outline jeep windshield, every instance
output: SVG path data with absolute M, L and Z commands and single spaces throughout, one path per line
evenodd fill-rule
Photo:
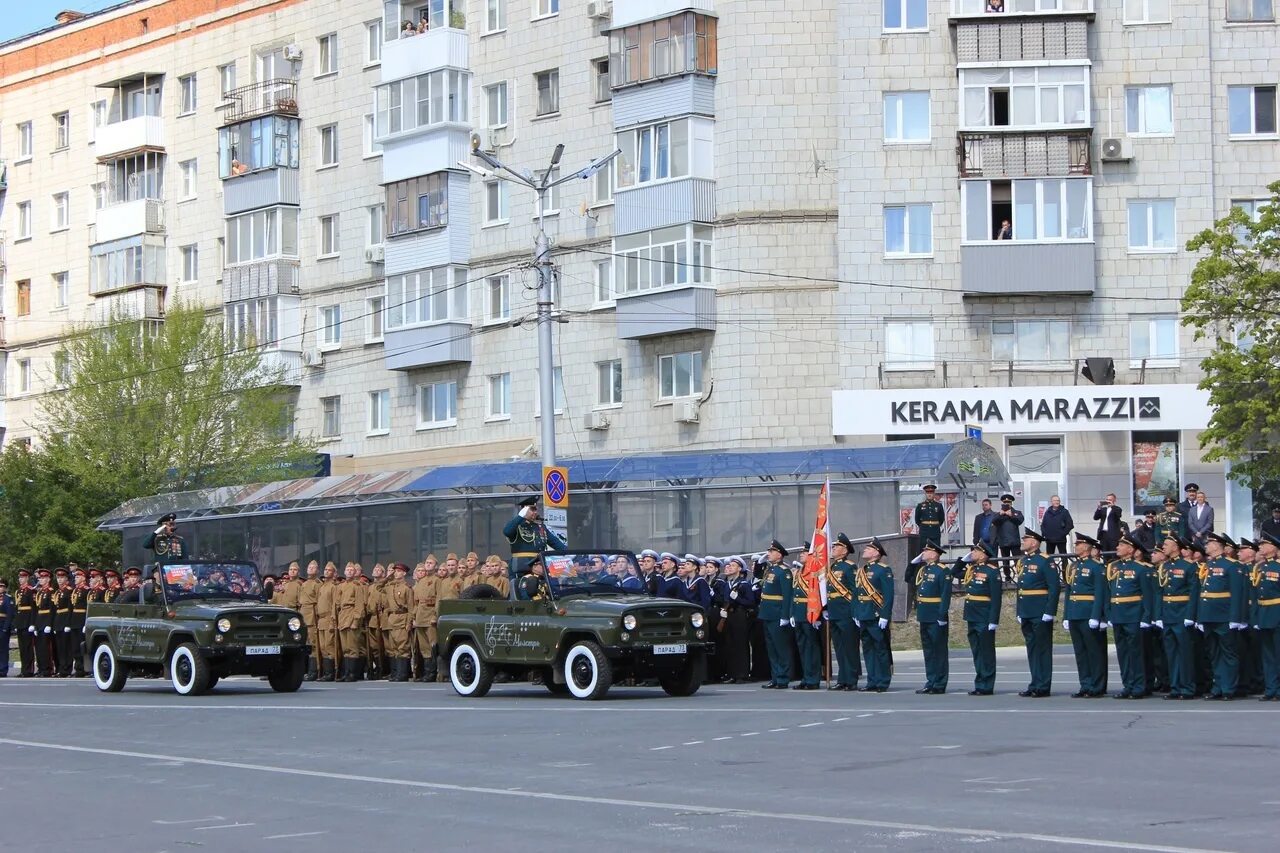
M 189 599 L 228 598 L 257 600 L 264 598 L 261 583 L 255 564 L 249 563 L 233 563 L 209 562 L 205 563 L 175 563 L 162 565 L 166 599 L 170 602 Z
M 553 594 L 557 597 L 618 595 L 631 593 L 644 594 L 644 583 L 635 556 L 629 553 L 549 553 L 544 556 Z

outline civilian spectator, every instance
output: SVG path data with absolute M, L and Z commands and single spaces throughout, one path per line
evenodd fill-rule
M 990 499 L 984 499 L 981 503 L 982 511 L 974 517 L 971 543 L 983 542 L 993 544 L 992 533 L 992 522 L 995 516 Z
M 1117 496 L 1113 493 L 1109 493 L 1104 500 L 1100 501 L 1094 515 L 1094 520 L 1099 521 L 1099 525 L 1096 537 L 1104 553 L 1113 552 L 1122 534 L 1122 513 L 1120 508 L 1117 504 Z
M 1271 517 L 1262 523 L 1261 528 L 1261 535 L 1264 540 L 1267 535 L 1280 540 L 1280 506 L 1272 506 L 1271 511 Z
M 1005 219 L 1002 222 L 998 232 L 995 238 L 997 240 L 1012 240 L 1012 232 L 1010 220 Z
M 992 521 L 993 537 L 1001 557 L 1001 567 L 1006 582 L 1012 579 L 1012 566 L 1020 551 L 1022 535 L 1022 526 L 1025 520 L 1023 513 L 1013 507 L 1014 498 L 1013 494 L 1005 494 L 1001 496 L 1002 507 Z
M 1202 491 L 1196 491 L 1195 496 L 1195 502 L 1191 507 L 1187 520 L 1188 529 L 1193 541 L 1199 544 L 1203 544 L 1207 535 L 1214 532 L 1214 510 L 1207 502 L 1207 495 Z
M 1044 539 L 1047 547 L 1047 554 L 1051 556 L 1056 554 L 1066 555 L 1066 541 L 1074 527 L 1074 522 L 1070 513 L 1062 504 L 1059 496 L 1055 495 L 1050 498 L 1050 505 L 1046 510 L 1042 520 L 1040 532 Z
M 986 7 L 986 13 L 1001 13 L 1005 11 L 1004 4 L 1004 0 L 988 0 Z
M 1156 537 L 1156 515 L 1154 510 L 1148 510 L 1142 519 L 1136 520 L 1130 536 L 1141 545 L 1148 554 L 1154 553 L 1157 544 Z
M 402 38 L 410 37 L 417 34 L 418 31 L 415 27 L 412 21 L 406 20 L 402 28 L 401 35 Z

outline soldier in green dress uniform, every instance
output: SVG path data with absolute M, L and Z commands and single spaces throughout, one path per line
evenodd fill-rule
M 1052 671 L 1053 624 L 1056 618 L 1060 594 L 1060 579 L 1057 571 L 1039 550 L 1044 537 L 1028 528 L 1023 533 L 1021 544 L 1023 553 L 1015 568 L 1018 590 L 1016 613 L 1026 645 L 1030 677 L 1028 687 L 1020 692 L 1019 696 L 1040 698 L 1049 696 L 1051 691 Z
M 1251 622 L 1258 634 L 1264 677 L 1264 691 L 1260 701 L 1280 701 L 1280 539 L 1264 529 L 1258 542 L 1260 561 L 1251 573 Z
M 832 642 L 838 670 L 836 683 L 829 688 L 838 691 L 856 691 L 861 674 L 861 658 L 859 652 L 859 633 L 854 621 L 853 603 L 855 598 L 857 565 L 849 558 L 854 546 L 845 533 L 840 533 L 831 547 L 834 559 L 828 571 L 827 581 L 828 593 L 827 611 L 831 628 Z
M 1092 549 L 1100 546 L 1096 539 L 1076 533 L 1075 559 L 1068 563 L 1066 569 L 1066 602 L 1064 606 L 1064 626 L 1070 634 L 1077 665 L 1079 688 L 1072 698 L 1093 698 L 1104 695 L 1106 690 L 1107 659 L 1105 637 L 1102 627 L 1106 588 L 1105 565 L 1091 556 Z
M 983 542 L 973 544 L 970 554 L 970 563 L 964 574 L 962 586 L 966 594 L 963 614 L 967 627 L 967 636 L 973 658 L 975 673 L 974 689 L 968 692 L 972 696 L 993 695 L 996 674 L 995 635 L 1001 614 L 1002 583 L 1000 570 L 987 561 L 996 556 L 996 546 Z
M 1168 667 L 1170 689 L 1165 698 L 1172 700 L 1191 700 L 1195 694 L 1195 657 L 1192 636 L 1195 631 L 1195 616 L 1199 592 L 1198 566 L 1183 557 L 1183 549 L 1191 547 L 1189 541 L 1170 531 L 1160 544 L 1166 559 L 1156 567 L 1156 608 L 1154 625 L 1159 629 Z
M 519 512 L 503 527 L 503 534 L 511 545 L 512 557 L 508 570 L 508 579 L 515 586 L 519 577 L 528 572 L 532 557 L 539 557 L 547 550 L 567 550 L 567 544 L 558 534 L 548 529 L 541 519 L 537 506 L 539 499 L 535 496 L 528 496 L 519 502 Z
M 1117 545 L 1118 558 L 1107 566 L 1108 591 L 1106 621 L 1114 629 L 1117 654 L 1123 685 L 1122 691 L 1112 697 L 1119 699 L 1142 699 L 1148 694 L 1146 676 L 1142 653 L 1142 631 L 1150 626 L 1152 606 L 1151 587 L 1147 580 L 1149 565 L 1141 559 L 1145 554 L 1140 543 L 1127 534 L 1122 536 Z
M 881 562 L 887 550 L 874 538 L 863 548 L 863 558 L 869 561 L 855 573 L 856 599 L 854 606 L 855 625 L 859 628 L 868 681 L 861 691 L 883 693 L 889 689 L 891 678 L 891 664 L 888 628 L 892 613 L 895 588 L 893 575 L 890 567 Z
M 936 497 L 936 485 L 930 483 L 923 487 L 925 499 L 917 504 L 914 514 L 914 522 L 918 530 L 922 546 L 931 543 L 937 545 L 941 543 L 941 535 L 945 517 L 945 510 L 942 504 Z
M 788 551 L 775 539 L 771 543 L 767 552 L 767 562 L 761 581 L 758 617 L 763 624 L 771 675 L 771 679 L 761 686 L 765 689 L 785 689 L 789 686 L 792 658 L 791 599 L 793 592 L 792 570 L 783 563 Z
M 1155 539 L 1158 548 L 1171 535 L 1179 539 L 1189 538 L 1185 520 L 1182 514 L 1177 511 L 1177 502 L 1174 497 L 1170 496 L 1164 499 L 1164 511 L 1156 516 Z
M 185 541 L 176 531 L 176 513 L 168 513 L 159 519 L 159 527 L 144 539 L 141 547 L 154 551 L 156 563 L 163 563 L 169 561 L 184 560 L 187 556 Z
M 940 544 L 931 542 L 924 545 L 925 562 L 917 576 L 916 616 L 918 620 L 926 675 L 924 687 L 917 690 L 918 694 L 934 695 L 946 693 L 949 671 L 949 619 L 952 585 L 951 571 L 939 562 L 944 550 Z
M 1204 547 L 1208 560 L 1200 569 L 1200 594 L 1197 607 L 1197 627 L 1203 631 L 1212 669 L 1212 686 L 1204 698 L 1212 700 L 1232 700 L 1238 684 L 1238 666 L 1237 633 L 1240 625 L 1247 617 L 1245 581 L 1237 563 L 1226 556 L 1224 547 L 1229 541 L 1223 534 L 1211 533 L 1206 536 Z

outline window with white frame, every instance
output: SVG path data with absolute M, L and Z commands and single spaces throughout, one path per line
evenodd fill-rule
M 59 389 L 65 389 L 71 384 L 71 374 L 70 359 L 68 353 L 64 350 L 60 350 L 54 353 L 53 360 L 53 371 L 55 387 Z
M 294 207 L 277 207 L 263 209 L 227 218 L 225 237 L 225 263 L 229 265 L 256 261 L 279 256 L 294 258 L 298 257 L 298 209 Z
M 613 283 L 613 258 L 607 258 L 595 262 L 594 266 L 595 274 L 595 303 L 600 304 L 609 303 L 614 300 Z
M 1126 101 L 1126 128 L 1129 135 L 1171 135 L 1173 130 L 1172 87 L 1167 85 L 1153 86 L 1127 87 L 1125 91 Z
M 88 143 L 94 143 L 97 129 L 106 124 L 108 115 L 108 105 L 106 99 L 101 99 L 91 103 L 89 107 Z
M 464 71 L 445 69 L 381 85 L 376 88 L 376 131 L 379 138 L 446 122 L 464 124 L 469 123 L 469 98 L 470 74 Z
M 485 33 L 493 33 L 505 30 L 507 26 L 507 0 L 485 0 Z
M 1260 221 L 1263 212 L 1270 204 L 1270 199 L 1231 199 L 1231 207 L 1240 208 L 1251 222 L 1256 223 Z M 1233 231 L 1237 239 L 1242 245 L 1253 245 L 1254 239 L 1252 233 L 1243 227 L 1238 227 Z
M 702 378 L 703 368 L 701 351 L 696 351 L 659 356 L 658 361 L 659 391 L 659 399 L 672 399 L 700 395 L 702 391 Z
M 1171 252 L 1176 250 L 1175 200 L 1171 199 L 1152 199 L 1148 200 L 1129 200 L 1128 205 L 1128 246 L 1131 251 L 1164 252 Z
M 511 416 L 511 373 L 502 373 L 488 376 L 487 405 L 487 419 L 505 419 Z
M 319 251 L 320 257 L 336 257 L 340 251 L 339 214 L 331 214 L 319 217 L 318 223 Z
M 914 142 L 927 142 L 930 138 L 930 92 L 890 92 L 884 94 L 884 141 L 891 143 Z
M 279 345 L 279 311 L 278 296 L 269 296 L 260 298 L 235 302 L 227 304 L 224 311 L 226 320 L 228 338 L 235 347 L 240 349 L 258 347 L 272 349 Z
M 997 320 L 992 322 L 992 357 L 994 361 L 1022 363 L 1029 366 L 1052 367 L 1059 366 L 1070 359 L 1070 320 Z
M 366 227 L 366 246 L 373 247 L 384 245 L 385 237 L 385 204 L 377 204 L 366 207 L 367 218 Z
M 1274 136 L 1277 132 L 1277 87 L 1273 85 L 1258 85 L 1254 86 L 1228 86 L 1229 131 L 1232 136 Z
M 182 282 L 188 283 L 197 281 L 199 276 L 199 253 L 197 244 L 190 244 L 180 247 L 182 273 Z
M 198 103 L 197 77 L 195 73 L 180 76 L 178 80 L 179 98 L 179 115 L 188 115 L 196 112 Z
M 888 31 L 921 31 L 927 29 L 927 0 L 882 0 L 883 6 L 883 30 Z
M 425 429 L 456 425 L 457 421 L 456 403 L 457 393 L 457 383 L 453 381 L 419 385 L 417 389 L 418 415 L 417 429 Z
M 339 156 L 337 126 L 335 123 L 318 128 L 320 168 L 337 165 Z
M 932 255 L 932 204 L 909 204 L 907 205 L 887 205 L 883 207 L 884 229 L 884 250 L 886 257 L 924 257 Z
M 489 276 L 486 280 L 486 318 L 490 321 L 502 321 L 510 318 L 511 310 L 510 302 L 511 298 L 510 276 L 506 275 Z
M 683 177 L 690 174 L 690 119 L 681 119 L 622 131 L 617 134 L 617 145 L 621 152 L 617 160 L 617 181 L 620 188 Z
M 396 182 L 386 185 L 386 202 L 389 213 L 387 233 L 389 237 L 442 227 L 448 225 L 448 193 L 449 173 L 441 171 Z
M 367 298 L 365 302 L 365 313 L 366 343 L 378 343 L 384 341 L 385 321 L 385 296 L 380 295 Z
M 195 158 L 179 162 L 182 200 L 193 199 L 197 197 L 198 177 L 198 164 Z
M 1060 127 L 1085 127 L 1090 124 L 1089 105 L 1089 69 L 1085 66 L 1042 66 L 1009 68 L 968 68 L 959 70 L 962 101 L 961 129 Z
M 1074 179 L 1049 178 L 987 181 L 962 181 L 963 240 L 967 243 L 999 241 L 1048 242 L 1087 241 L 1092 239 L 1092 183 L 1088 178 Z
M 508 90 L 506 81 L 501 81 L 484 87 L 483 91 L 486 108 L 486 123 L 489 128 L 495 128 L 506 127 L 508 123 Z
M 331 33 L 317 38 L 318 46 L 316 76 L 336 73 L 338 69 L 337 42 L 337 33 Z
M 545 193 L 539 196 L 539 203 L 545 203 L 545 208 L 540 212 L 546 215 L 554 215 L 559 213 L 561 196 L 561 186 L 549 186 Z M 547 179 L 549 184 L 553 184 L 561 178 L 559 168 L 549 170 L 550 174 Z M 540 170 L 535 172 L 535 181 L 540 183 L 548 172 Z M 536 219 L 539 211 L 535 210 L 534 215 Z
M 366 34 L 366 47 L 365 66 L 380 64 L 383 39 L 383 23 L 381 19 L 365 22 Z
M 18 369 L 18 389 L 20 393 L 30 393 L 33 389 L 33 375 L 32 362 L 30 358 L 18 359 L 17 365 Z
M 32 205 L 30 201 L 25 201 L 17 203 L 17 210 L 18 230 L 17 239 L 26 239 L 31 237 L 33 224 Z
M 103 209 L 107 204 L 108 195 L 107 186 L 107 182 L 103 181 L 91 184 L 91 191 L 93 198 L 93 209 L 95 212 Z
M 553 372 L 554 415 L 559 416 L 563 414 L 567 404 L 564 390 L 563 377 L 563 368 L 555 365 Z M 542 414 L 541 403 L 541 380 L 536 372 L 533 376 L 534 394 L 534 407 L 535 417 L 540 418 Z
M 560 9 L 560 0 L 535 0 L 535 17 L 543 17 L 558 14 Z
M 1125 24 L 1169 23 L 1171 19 L 1170 14 L 1170 0 L 1124 0 L 1123 20 Z
M 688 285 L 711 285 L 713 281 L 713 229 L 709 226 L 689 224 L 614 238 L 614 251 L 617 261 L 615 273 L 616 294 L 632 294 L 660 288 Z
M 322 420 L 322 438 L 333 438 L 341 436 L 341 396 L 329 396 L 321 398 Z
M 592 202 L 593 206 L 612 204 L 616 178 L 616 158 L 597 171 L 593 179 L 593 197 Z
M 1227 0 L 1227 21 L 1235 23 L 1253 23 L 1270 22 L 1275 20 L 1273 0 Z
M 374 114 L 370 113 L 363 116 L 362 153 L 364 158 L 368 158 L 377 157 L 382 155 L 382 144 L 376 141 L 375 119 Z
M 485 183 L 485 196 L 484 219 L 485 224 L 498 224 L 507 222 L 509 218 L 508 187 L 505 181 L 496 180 Z
M 952 5 L 955 13 L 965 15 L 981 14 L 986 15 L 1006 13 L 1022 13 L 1074 11 L 1092 11 L 1092 0 L 953 0 Z
M 596 363 L 597 373 L 597 407 L 621 406 L 623 402 L 623 379 L 622 362 L 619 358 Z
M 52 284 L 54 296 L 54 308 L 66 308 L 69 304 L 69 273 L 65 271 L 52 274 Z
M 542 116 L 555 114 L 559 112 L 559 79 L 558 68 L 539 72 L 534 75 L 534 85 L 536 96 L 536 116 Z
M 591 65 L 593 80 L 593 87 L 594 103 L 601 104 L 610 102 L 612 98 L 609 65 L 609 59 L 607 57 L 592 60 Z
M 60 150 L 68 148 L 70 144 L 70 114 L 66 111 L 56 113 L 53 117 L 54 122 L 55 140 L 54 150 Z
M 387 277 L 387 327 L 391 329 L 450 320 L 466 321 L 469 317 L 467 294 L 468 288 L 467 269 L 455 267 L 437 267 L 437 268 Z
M 1131 361 L 1135 367 L 1140 366 L 1145 358 L 1147 367 L 1160 366 L 1177 366 L 1179 353 L 1178 328 L 1178 318 L 1175 314 L 1163 316 L 1133 317 L 1130 322 Z
M 29 121 L 18 124 L 19 148 L 19 159 L 30 159 L 33 155 L 33 124 Z
M 320 349 L 336 349 L 341 346 L 342 334 L 342 312 L 341 305 L 331 305 L 320 308 Z
M 231 92 L 237 87 L 236 63 L 233 62 L 218 66 L 219 84 L 220 95 L 223 100 L 226 100 Z
M 381 389 L 368 392 L 368 435 L 382 435 L 390 432 L 390 389 Z
M 91 247 L 89 271 L 89 293 L 95 295 L 141 284 L 165 284 L 168 280 L 166 273 L 166 253 L 163 245 L 152 243 L 121 245 L 132 241 L 126 240 Z
M 62 192 L 52 195 L 52 208 L 51 231 L 60 231 L 69 228 L 69 217 L 70 205 L 68 192 Z
M 889 370 L 911 370 L 932 369 L 934 365 L 934 336 L 933 323 L 929 321 L 887 321 L 885 325 L 885 368 Z
M 279 168 L 298 168 L 300 164 L 300 121 L 293 116 L 265 116 L 219 128 L 219 176 L 225 179 L 264 169 Z

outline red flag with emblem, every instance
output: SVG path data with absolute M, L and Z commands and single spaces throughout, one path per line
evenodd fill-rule
M 820 493 L 814 531 L 812 535 L 810 555 L 802 571 L 802 578 L 807 590 L 807 619 L 812 624 L 819 622 L 827 601 L 826 570 L 829 564 L 829 512 L 830 484 L 828 479 L 824 484 Z

